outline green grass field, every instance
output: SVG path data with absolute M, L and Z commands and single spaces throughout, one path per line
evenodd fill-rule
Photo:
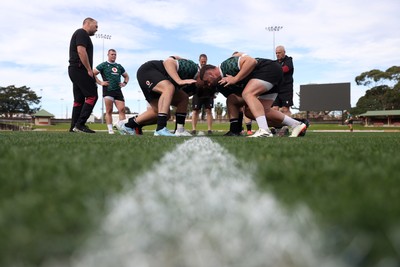
M 317 124 L 311 123 L 310 131 L 319 130 L 348 130 L 348 127 L 346 125 L 336 124 L 323 124 L 319 123 Z M 354 124 L 354 130 L 359 131 L 400 131 L 400 127 L 387 127 L 383 126 L 375 127 L 365 127 L 359 124 Z M 34 129 L 38 130 L 57 131 L 66 131 L 70 128 L 68 123 L 60 123 L 58 124 L 49 126 L 45 125 L 43 126 L 39 126 L 35 125 Z M 224 122 L 214 121 L 213 124 L 212 129 L 216 131 L 220 131 L 224 132 L 228 131 L 229 127 L 229 122 Z M 88 125 L 91 129 L 96 130 L 101 130 L 105 132 L 106 128 L 105 124 L 96 123 L 94 124 L 90 124 Z M 197 126 L 197 130 L 202 131 L 207 131 L 207 125 L 204 121 L 200 121 Z M 154 131 L 155 125 L 143 127 L 145 131 Z M 186 129 L 190 131 L 192 126 L 190 120 L 186 124 Z M 253 122 L 253 131 L 257 127 L 255 122 Z M 173 122 L 169 122 L 169 127 L 172 127 Z M 20 124 L 18 125 L 23 126 L 27 124 Z
M 92 135 L 67 133 L 60 127 L 60 131 L 18 132 L 0 132 L 0 266 L 42 266 L 54 259 L 67 261 L 74 252 L 98 226 L 106 210 L 108 200 L 122 192 L 126 184 L 134 181 L 137 176 L 145 172 L 167 152 L 172 150 L 188 138 L 157 138 L 148 133 L 141 137 L 122 136 L 99 133 Z M 400 161 L 400 133 L 374 133 L 368 132 L 324 133 L 310 132 L 303 138 L 288 138 L 252 139 L 241 137 L 223 137 L 221 132 L 211 136 L 212 141 L 221 145 L 240 161 L 242 168 L 255 165 L 254 181 L 263 192 L 272 194 L 289 210 L 305 204 L 311 210 L 317 223 L 327 240 L 326 248 L 352 266 L 400 266 L 400 192 L 398 168 Z M 190 164 L 191 155 L 187 155 L 187 164 Z

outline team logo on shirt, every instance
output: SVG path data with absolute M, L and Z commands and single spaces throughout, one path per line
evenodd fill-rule
M 146 84 L 148 87 L 149 89 L 151 87 L 153 83 L 148 80 L 147 79 Z
M 111 69 L 113 73 L 117 73 L 118 71 L 119 70 L 115 67 L 114 67 Z

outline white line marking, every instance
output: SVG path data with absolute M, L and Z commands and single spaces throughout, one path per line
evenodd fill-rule
M 173 151 L 166 154 L 160 162 L 155 164 L 151 171 L 136 179 L 135 186 L 112 203 L 110 213 L 105 220 L 101 231 L 89 241 L 85 247 L 75 255 L 73 266 L 162 267 L 237 267 L 269 266 L 273 267 L 306 266 L 344 266 L 336 260 L 330 259 L 319 251 L 322 242 L 307 210 L 303 208 L 289 214 L 285 212 L 271 195 L 259 192 L 250 175 L 251 171 L 237 168 L 238 161 L 219 145 L 207 138 L 203 137 L 191 139 L 180 145 Z

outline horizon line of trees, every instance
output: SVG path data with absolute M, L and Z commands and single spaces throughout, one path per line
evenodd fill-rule
M 393 66 L 384 71 L 375 69 L 362 73 L 358 76 L 355 79 L 356 84 L 371 87 L 366 92 L 364 96 L 360 97 L 357 102 L 355 107 L 350 110 L 355 115 L 365 113 L 366 111 L 383 110 L 396 110 L 400 109 L 400 66 Z

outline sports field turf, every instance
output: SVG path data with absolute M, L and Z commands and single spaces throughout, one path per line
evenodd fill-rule
M 141 137 L 122 136 L 99 133 L 92 135 L 61 132 L 0 132 L 0 266 L 58 266 L 52 262 L 62 262 L 68 267 L 68 260 L 96 230 L 106 213 L 109 201 L 124 191 L 126 185 L 134 182 L 137 177 L 147 172 L 167 153 L 190 138 L 158 138 L 147 134 Z M 238 160 L 237 166 L 244 171 L 250 170 L 252 178 L 260 191 L 274 196 L 289 212 L 301 206 L 309 209 L 325 240 L 323 249 L 343 261 L 349 266 L 400 266 L 400 198 L 399 167 L 400 133 L 372 133 L 368 132 L 324 133 L 308 132 L 305 138 L 278 138 L 256 139 L 240 137 L 224 137 L 217 133 L 207 138 L 223 147 Z M 190 166 L 192 155 L 188 153 L 186 163 Z

